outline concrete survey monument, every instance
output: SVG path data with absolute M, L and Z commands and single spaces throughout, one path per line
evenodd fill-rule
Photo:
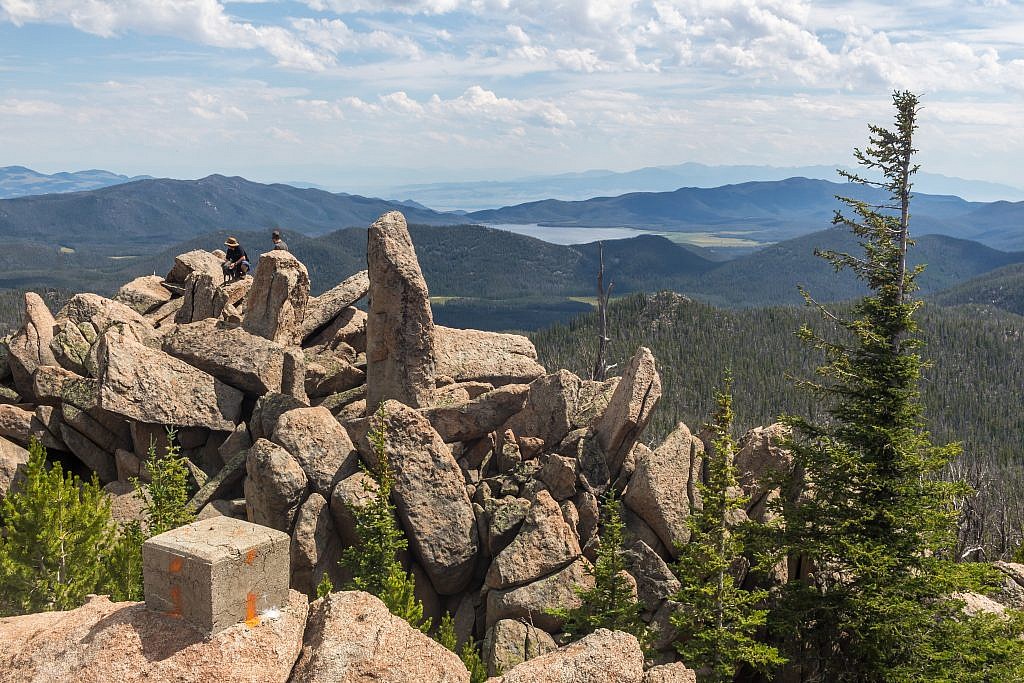
M 192 523 L 155 536 L 143 544 L 144 588 L 145 602 L 149 608 L 186 621 L 209 635 L 243 621 L 252 626 L 259 625 L 261 616 L 288 603 L 290 537 L 283 532 L 225 516 Z

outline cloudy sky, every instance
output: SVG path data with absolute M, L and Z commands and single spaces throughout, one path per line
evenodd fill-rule
M 21 164 L 48 172 L 96 167 L 124 173 L 196 178 L 216 171 L 263 180 L 314 181 L 339 189 L 364 182 L 491 178 L 603 168 L 618 170 L 677 163 L 798 165 L 849 163 L 851 147 L 864 143 L 867 122 L 889 122 L 892 89 L 912 89 L 925 97 L 919 144 L 925 171 L 1022 185 L 1020 161 L 1024 156 L 1024 2 L 1020 0 L 904 0 L 899 6 L 878 0 L 325 0 L 231 2 L 227 0 L 0 0 L 0 165 Z

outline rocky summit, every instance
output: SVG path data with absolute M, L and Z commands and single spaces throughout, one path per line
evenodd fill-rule
M 201 520 L 236 517 L 289 536 L 290 594 L 258 628 L 240 623 L 205 637 L 139 603 L 112 603 L 100 596 L 72 611 L 0 619 L 0 681 L 195 680 L 457 682 L 470 680 L 459 658 L 390 613 L 376 597 L 343 590 L 309 603 L 325 573 L 338 587 L 346 581 L 338 558 L 355 540 L 353 513 L 373 495 L 375 483 L 366 473 L 380 464 L 370 435 L 381 428 L 387 435 L 385 451 L 394 473 L 393 504 L 409 545 L 404 561 L 428 618 L 452 614 L 458 639 L 482 641 L 485 664 L 494 681 L 682 682 L 695 678 L 671 647 L 672 593 L 680 586 L 669 567 L 678 545 L 688 541 L 687 515 L 699 503 L 696 488 L 706 444 L 681 424 L 660 446 L 643 443 L 642 435 L 661 396 L 661 382 L 652 352 L 638 347 L 620 376 L 600 383 L 538 364 L 535 346 L 523 336 L 435 326 L 427 289 L 403 216 L 391 211 L 369 227 L 367 266 L 319 297 L 311 297 L 308 269 L 291 254 L 279 251 L 261 255 L 250 278 L 223 284 L 217 255 L 199 250 L 179 255 L 165 277 L 147 276 L 125 284 L 113 300 L 81 293 L 53 316 L 36 294 L 26 295 L 23 327 L 4 341 L 0 377 L 10 397 L 0 407 L 0 498 L 17 485 L 31 437 L 86 475 L 96 474 L 111 495 L 124 499 L 128 481 L 147 478 L 146 461 L 171 428 L 194 476 L 191 506 Z M 578 590 L 592 585 L 598 539 L 599 500 L 611 486 L 622 492 L 629 575 L 654 633 L 655 652 L 646 658 L 634 636 L 601 629 L 570 645 L 555 611 L 580 605 Z M 740 443 L 749 516 L 763 518 L 770 491 L 756 490 L 761 473 L 788 464 L 779 427 L 754 430 Z M 137 505 L 114 505 L 116 515 L 138 515 Z

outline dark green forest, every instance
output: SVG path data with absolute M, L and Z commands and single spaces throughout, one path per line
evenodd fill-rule
M 609 305 L 610 362 L 618 364 L 608 374 L 616 375 L 640 345 L 650 347 L 657 361 L 664 394 L 644 437 L 653 443 L 660 442 L 679 420 L 698 430 L 711 419 L 715 407 L 714 394 L 727 368 L 732 370 L 736 430 L 772 423 L 785 413 L 824 420 L 826 410 L 807 392 L 795 386 L 796 379 L 814 379 L 814 371 L 825 359 L 798 339 L 795 333 L 804 322 L 834 336 L 814 310 L 804 307 L 776 307 L 734 310 L 718 308 L 669 292 L 652 295 L 634 294 Z M 995 308 L 976 306 L 943 307 L 925 304 L 918 317 L 927 343 L 922 355 L 928 362 L 921 387 L 927 422 L 937 442 L 961 441 L 965 452 L 948 474 L 965 481 L 980 493 L 966 505 L 961 523 L 961 548 L 983 546 L 990 557 L 1011 555 L 1021 543 L 1024 520 L 1024 394 L 1024 318 Z M 588 377 L 597 347 L 596 314 L 591 313 L 531 334 L 541 361 L 548 368 L 566 368 Z
M 984 274 L 930 297 L 932 301 L 941 305 L 980 304 L 994 306 L 1024 316 L 1024 264 L 1015 263 Z
M 743 429 L 772 422 L 784 413 L 821 414 L 809 396 L 794 386 L 793 378 L 810 379 L 823 358 L 798 340 L 795 333 L 805 321 L 822 327 L 814 311 L 800 306 L 734 310 L 716 308 L 667 291 L 654 295 L 635 294 L 612 303 L 609 308 L 610 359 L 621 368 L 640 345 L 650 347 L 657 361 L 663 384 L 663 397 L 647 436 L 658 441 L 665 436 L 679 420 L 694 428 L 708 422 L 714 409 L 714 392 L 727 366 L 734 377 L 736 427 Z M 920 322 L 928 343 L 925 354 L 933 363 L 926 373 L 923 393 L 931 429 L 938 440 L 962 440 L 970 451 L 992 454 L 1005 461 L 1017 457 L 1024 445 L 1024 399 L 1018 390 L 1024 381 L 1024 318 L 986 307 L 923 307 Z M 532 334 L 542 363 L 548 368 L 563 367 L 587 376 L 596 350 L 596 314 L 590 313 Z

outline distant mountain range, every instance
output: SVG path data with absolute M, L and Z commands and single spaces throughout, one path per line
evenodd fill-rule
M 883 201 L 885 196 L 861 186 L 801 178 L 730 185 L 714 188 L 682 188 L 671 192 L 637 193 L 572 202 L 548 200 L 461 215 L 434 211 L 414 202 L 397 202 L 279 184 L 265 185 L 241 178 L 214 175 L 198 180 L 145 179 L 85 192 L 33 196 L 0 200 L 0 231 L 6 238 L 60 245 L 75 249 L 103 246 L 122 249 L 121 253 L 167 246 L 216 230 L 240 231 L 280 227 L 315 236 L 349 226 L 364 227 L 388 210 L 403 210 L 410 223 L 438 225 L 474 222 L 494 224 L 509 223 L 584 227 L 625 226 L 658 231 L 703 232 L 746 237 L 765 244 L 808 234 L 828 226 L 838 205 L 835 194 L 846 194 L 872 201 Z M 1002 250 L 1024 249 L 1024 202 L 973 203 L 953 196 L 916 194 L 913 205 L 912 226 L 915 234 L 943 234 L 977 241 Z
M 835 210 L 840 207 L 834 196 L 843 195 L 873 203 L 885 203 L 889 198 L 882 192 L 865 186 L 802 178 L 791 178 L 781 181 L 751 182 L 712 188 L 681 188 L 671 192 L 637 193 L 569 202 L 551 199 L 467 214 L 466 219 L 487 223 L 538 224 L 556 226 L 618 226 L 686 232 L 708 232 L 722 234 L 740 234 L 759 241 L 778 241 L 816 231 L 829 224 Z M 915 234 L 942 234 L 979 241 L 992 247 L 1004 249 L 1024 249 L 1024 202 L 970 202 L 954 196 L 916 193 L 912 205 L 912 227 Z
M 710 166 L 697 163 L 686 163 L 677 165 L 650 167 L 624 172 L 601 170 L 553 175 L 543 175 L 505 181 L 452 182 L 364 188 L 376 196 L 413 198 L 417 201 L 440 210 L 479 210 L 550 199 L 574 201 L 601 196 L 614 196 L 637 192 L 667 192 L 683 187 L 709 188 L 755 181 L 775 181 L 795 177 L 839 181 L 835 166 L 815 166 L 783 167 L 746 165 L 726 166 Z M 922 193 L 959 196 L 975 201 L 1024 201 L 1024 189 L 1004 184 L 958 178 L 922 172 L 915 176 L 915 189 Z
M 604 242 L 605 263 L 618 293 L 670 289 L 718 304 L 736 307 L 799 303 L 798 282 L 823 301 L 845 300 L 863 293 L 858 282 L 845 273 L 837 275 L 813 253 L 816 248 L 856 250 L 855 239 L 843 229 L 820 230 L 830 223 L 837 193 L 878 200 L 865 188 L 802 178 L 656 193 L 638 193 L 573 202 L 550 200 L 461 216 L 433 211 L 413 202 L 396 202 L 214 175 L 195 181 L 145 179 L 91 191 L 0 200 L 0 231 L 6 242 L 0 253 L 0 288 L 53 287 L 109 293 L 136 275 L 166 272 L 175 255 L 192 248 L 216 249 L 228 233 L 237 234 L 253 257 L 268 246 L 268 228 L 281 227 L 294 252 L 307 264 L 315 287 L 336 282 L 365 266 L 365 227 L 383 212 L 398 209 L 406 214 L 433 295 L 499 301 L 523 308 L 542 305 L 537 298 L 591 297 L 597 268 L 597 244 L 557 245 L 510 232 L 468 225 L 468 221 L 583 226 L 631 226 L 668 232 L 745 233 L 755 241 L 778 243 L 724 262 L 657 234 Z M 911 261 L 929 264 L 920 287 L 936 301 L 1000 304 L 1016 299 L 998 294 L 1018 271 L 998 269 L 1024 262 L 1024 202 L 971 203 L 957 197 L 919 194 L 913 204 L 912 229 L 918 240 Z
M 350 226 L 366 226 L 382 213 L 392 210 L 402 210 L 410 222 L 429 224 L 448 224 L 464 222 L 461 217 L 394 202 L 277 184 L 265 185 L 240 178 L 212 175 L 199 180 L 146 179 L 86 192 L 33 196 L 0 200 L 0 233 L 7 238 L 50 243 L 75 248 L 103 245 L 127 250 L 167 246 L 215 230 L 241 230 L 278 227 L 293 229 L 313 236 Z
M 22 166 L 0 167 L 0 199 L 43 194 L 87 191 L 138 180 L 150 178 L 150 176 L 139 176 L 131 177 L 97 169 L 73 172 L 63 172 L 52 174 L 44 174 Z
M 788 240 L 726 262 L 716 262 L 656 234 L 603 242 L 606 273 L 617 294 L 668 289 L 722 306 L 745 307 L 802 303 L 796 285 L 804 285 L 819 301 L 840 301 L 864 294 L 863 286 L 848 273 L 835 274 L 827 263 L 814 255 L 814 249 L 856 250 L 856 240 L 849 232 L 835 228 Z M 537 309 L 574 297 L 593 297 L 598 263 L 598 244 L 557 245 L 510 232 L 471 225 L 435 226 L 412 225 L 411 233 L 432 296 L 466 298 L 479 303 L 460 303 L 462 318 L 471 317 L 481 305 L 498 321 L 502 309 Z M 134 256 L 112 259 L 106 247 L 92 247 L 61 254 L 55 247 L 10 240 L 0 252 L 0 288 L 59 287 L 75 291 L 87 290 L 109 295 L 122 283 L 140 275 L 166 273 L 176 254 L 197 248 L 219 248 L 229 231 L 219 229 L 166 247 L 138 251 Z M 923 294 L 940 301 L 940 291 L 952 292 L 1000 273 L 998 269 L 1024 263 L 1024 253 L 995 250 L 976 242 L 939 235 L 918 236 L 910 261 L 929 265 L 919 282 Z M 346 228 L 316 237 L 285 229 L 285 237 L 295 255 L 307 265 L 315 294 L 365 267 L 365 228 Z M 267 232 L 262 231 L 234 231 L 252 257 L 270 247 Z M 998 298 L 963 294 L 954 303 L 984 303 L 1001 306 Z

